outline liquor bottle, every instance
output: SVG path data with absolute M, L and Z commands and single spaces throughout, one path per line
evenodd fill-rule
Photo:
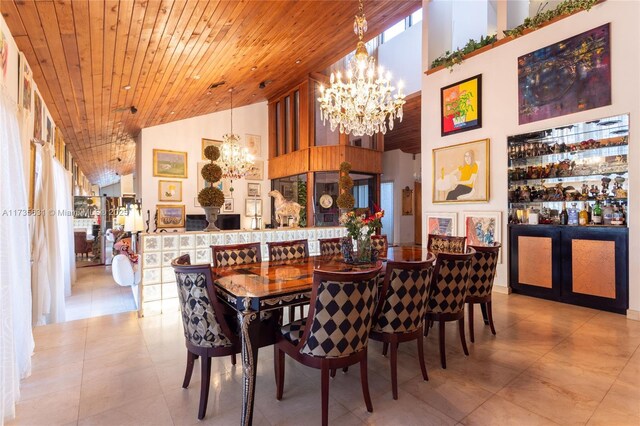
M 603 210 L 603 224 L 606 225 L 611 225 L 611 223 L 613 215 L 613 208 L 609 201 L 605 200 L 605 204 L 602 210 Z
M 572 225 L 575 226 L 579 225 L 579 210 L 577 209 L 577 205 L 576 203 L 572 203 L 572 207 L 568 209 L 568 225 Z
M 593 224 L 597 225 L 601 225 L 602 223 L 602 210 L 600 206 L 600 202 L 598 201 L 597 200 L 593 209 L 592 218 Z
M 562 210 L 560 214 L 560 224 L 563 225 L 567 225 L 568 223 L 568 214 L 566 208 L 566 201 L 565 203 L 564 201 Z
M 587 203 L 585 202 L 583 206 L 583 208 L 579 213 L 579 224 L 580 226 L 584 226 L 588 225 L 589 221 L 588 218 L 588 214 L 586 206 Z

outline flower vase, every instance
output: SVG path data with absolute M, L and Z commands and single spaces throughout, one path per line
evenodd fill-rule
M 214 207 L 208 206 L 210 207 L 203 207 L 208 225 L 204 230 L 208 232 L 215 231 L 221 231 L 215 224 L 217 217 L 220 212 L 220 207 Z
M 371 262 L 371 241 L 369 235 L 358 238 L 357 245 L 357 262 L 364 263 Z
M 348 263 L 352 262 L 353 246 L 353 241 L 351 237 L 350 236 L 346 236 L 341 238 L 341 250 L 343 257 L 344 261 Z

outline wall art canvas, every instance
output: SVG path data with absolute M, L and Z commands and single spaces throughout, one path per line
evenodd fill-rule
M 245 134 L 245 138 L 246 142 L 246 146 L 250 154 L 257 158 L 261 157 L 261 137 L 258 135 Z
M 454 212 L 450 213 L 444 213 L 440 212 L 427 215 L 427 234 L 449 236 L 457 236 L 457 213 Z
M 519 125 L 605 106 L 611 104 L 611 69 L 610 46 L 610 25 L 606 24 L 601 26 L 527 54 L 518 58 L 518 93 Z
M 153 152 L 153 176 L 162 177 L 187 178 L 187 153 L 174 151 L 154 149 Z
M 489 200 L 490 157 L 490 139 L 480 140 L 433 149 L 433 203 L 479 202 L 485 202 Z
M 441 89 L 441 135 L 445 136 L 482 127 L 481 92 L 481 75 L 475 76 L 445 87 Z
M 0 73 L 1 77 L 0 81 L 6 81 L 8 65 L 9 51 L 9 46 L 7 38 L 2 30 L 0 31 Z
M 182 202 L 182 181 L 174 181 L 160 180 L 158 183 L 158 200 L 162 202 Z
M 217 146 L 219 149 L 222 144 L 222 141 L 204 138 L 202 138 L 202 151 L 201 155 L 203 160 L 207 160 L 206 159 L 204 152 L 207 146 Z
M 225 213 L 230 213 L 234 211 L 234 199 L 232 198 L 225 198 L 224 203 L 222 207 L 222 212 Z
M 46 122 L 45 129 L 45 139 L 47 143 L 53 144 L 53 126 L 51 118 L 48 113 L 45 113 L 45 124 Z
M 22 105 L 23 109 L 29 111 L 31 110 L 32 96 L 32 75 L 31 70 L 23 54 L 21 52 L 19 57 L 20 67 L 20 86 L 19 95 L 20 97 L 19 104 Z
M 185 226 L 185 205 L 157 205 L 158 221 L 158 228 L 181 228 Z
M 465 235 L 467 239 L 467 245 L 474 245 L 481 246 L 492 245 L 495 243 L 501 243 L 501 212 L 463 212 L 465 227 Z
M 34 92 L 34 117 L 33 134 L 33 138 L 37 140 L 42 140 L 42 136 L 43 112 L 43 108 L 42 101 L 39 94 L 36 92 Z
M 262 160 L 255 160 L 254 164 L 249 171 L 245 177 L 248 180 L 263 180 L 264 172 L 264 161 Z
M 249 183 L 247 184 L 248 188 L 247 194 L 251 197 L 255 197 L 260 196 L 261 188 L 261 187 L 260 183 Z

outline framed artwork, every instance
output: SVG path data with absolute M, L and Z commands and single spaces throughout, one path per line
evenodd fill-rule
M 497 211 L 490 211 L 486 212 L 464 212 L 463 215 L 465 226 L 465 235 L 467 239 L 467 245 L 491 245 L 495 242 L 501 243 L 501 212 Z M 499 262 L 501 262 L 501 253 L 499 257 Z
M 258 135 L 245 134 L 245 138 L 246 142 L 246 146 L 250 154 L 257 158 L 261 157 L 261 137 Z
M 477 75 L 442 88 L 440 93 L 441 107 L 441 136 L 445 136 L 482 127 L 481 82 L 481 75 Z
M 2 78 L 1 81 L 6 81 L 8 65 L 9 51 L 9 45 L 6 37 L 3 31 L 0 31 L 0 74 Z
M 490 155 L 490 139 L 480 140 L 433 149 L 433 203 L 484 202 L 489 201 Z
M 405 216 L 409 215 L 413 215 L 413 191 L 407 185 L 402 191 L 402 215 Z
M 262 199 L 247 198 L 245 201 L 245 216 L 250 217 L 258 216 L 262 217 Z
M 294 195 L 294 191 L 293 184 L 292 182 L 285 182 L 281 183 L 281 192 L 283 196 L 286 200 L 292 200 Z
M 157 205 L 158 221 L 158 228 L 181 228 L 185 226 L 185 205 Z
M 600 107 L 611 104 L 611 79 L 610 24 L 603 25 L 522 56 L 518 58 L 518 103 L 519 125 Z
M 260 196 L 261 192 L 261 184 L 259 183 L 248 183 L 247 185 L 248 189 L 247 193 L 249 197 L 256 197 Z
M 207 146 L 217 146 L 219 149 L 222 144 L 222 141 L 204 138 L 202 138 L 202 150 L 201 155 L 203 160 L 207 159 L 205 156 L 204 152 Z
M 263 180 L 264 172 L 264 161 L 262 160 L 255 160 L 253 165 L 245 177 L 248 180 Z
M 33 134 L 33 138 L 37 140 L 42 140 L 43 134 L 42 135 L 43 113 L 43 108 L 42 101 L 39 94 L 34 91 L 34 117 Z
M 182 181 L 177 181 L 159 180 L 158 185 L 158 200 L 162 202 L 182 202 Z
M 446 236 L 457 236 L 457 213 L 453 212 L 436 212 L 438 213 L 427 214 L 426 224 L 427 222 L 427 234 L 441 235 Z
M 234 199 L 232 198 L 225 198 L 224 203 L 222 207 L 221 211 L 225 213 L 229 213 L 234 211 Z
M 33 89 L 32 88 L 32 73 L 30 68 L 22 52 L 21 51 L 19 56 L 20 70 L 20 77 L 19 104 L 22 105 L 23 109 L 29 111 L 31 110 L 32 96 Z
M 182 152 L 166 150 L 153 149 L 153 177 L 187 178 L 187 152 Z
M 45 124 L 46 122 L 45 129 L 45 134 L 46 132 L 45 138 L 46 142 L 50 144 L 53 144 L 53 127 L 51 118 L 48 113 L 49 112 L 45 112 Z

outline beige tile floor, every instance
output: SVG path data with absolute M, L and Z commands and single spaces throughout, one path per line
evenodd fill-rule
M 476 309 L 476 344 L 470 344 L 470 357 L 463 356 L 454 325 L 447 326 L 448 369 L 439 368 L 436 333 L 431 333 L 426 340 L 426 355 L 430 381 L 422 381 L 415 344 L 402 344 L 399 359 L 399 401 L 392 400 L 388 360 L 381 355 L 381 344 L 372 343 L 369 355 L 369 374 L 374 413 L 366 412 L 360 389 L 358 368 L 351 369 L 347 374 L 339 373 L 330 383 L 330 423 L 337 425 L 379 424 L 384 425 L 486 425 L 582 424 L 599 425 L 640 425 L 640 322 L 629 321 L 623 316 L 516 295 L 494 294 L 497 337 L 481 324 L 480 313 Z M 10 424 L 33 425 L 71 424 L 88 425 L 195 425 L 200 381 L 196 372 L 189 389 L 181 389 L 186 356 L 178 313 L 138 319 L 134 313 L 123 313 L 35 328 L 36 350 L 33 360 L 33 375 L 22 382 L 22 399 L 17 408 L 17 419 Z M 260 351 L 254 421 L 256 425 L 319 424 L 320 394 L 319 372 L 299 365 L 287 358 L 285 393 L 282 401 L 276 401 L 271 347 Z M 228 358 L 214 360 L 209 406 L 204 424 L 237 425 L 240 419 L 241 395 L 241 368 L 232 366 Z

